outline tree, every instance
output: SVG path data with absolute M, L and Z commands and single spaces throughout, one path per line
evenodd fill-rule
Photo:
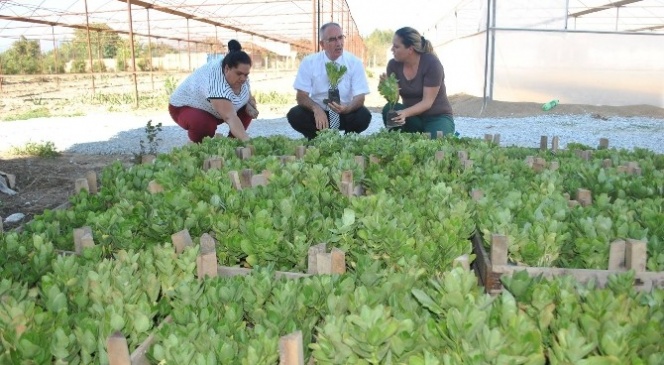
M 2 71 L 5 74 L 36 74 L 41 72 L 41 66 L 42 56 L 39 41 L 35 40 L 29 40 L 23 36 L 21 36 L 18 41 L 14 42 L 9 50 L 8 50 L 1 55 Z
M 370 65 L 375 67 L 380 66 L 386 66 L 388 59 L 386 55 L 391 46 L 394 33 L 392 30 L 381 30 L 375 29 L 369 36 L 364 39 L 365 44 L 367 48 L 367 54 Z

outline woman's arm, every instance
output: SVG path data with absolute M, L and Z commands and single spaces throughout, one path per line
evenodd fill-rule
M 220 114 L 222 118 L 229 126 L 231 132 L 234 136 L 243 141 L 249 140 L 249 137 L 244 128 L 244 127 L 230 101 L 226 99 L 212 99 L 211 103 L 214 109 Z

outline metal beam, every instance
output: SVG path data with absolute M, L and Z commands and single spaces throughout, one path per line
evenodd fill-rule
M 256 36 L 281 43 L 286 43 L 290 45 L 308 50 L 308 47 L 298 42 L 293 42 L 280 38 L 271 36 L 266 34 L 262 34 L 230 25 L 215 21 L 203 16 L 196 16 L 196 15 L 169 8 L 160 7 L 156 7 L 152 4 L 144 1 L 136 0 L 131 0 L 132 5 L 142 6 L 141 7 L 154 9 L 158 11 L 185 18 L 186 19 L 190 19 L 216 26 L 247 34 Z M 127 2 L 127 0 L 117 0 L 121 2 Z
M 642 1 L 643 0 L 624 0 L 620 1 L 611 2 L 608 4 L 591 8 L 575 13 L 569 14 L 569 17 L 578 17 L 589 14 L 602 11 L 635 3 Z

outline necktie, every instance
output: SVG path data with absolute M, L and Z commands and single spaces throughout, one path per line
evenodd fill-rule
M 329 112 L 329 128 L 331 129 L 335 129 L 339 130 L 340 128 L 340 115 L 336 112 L 330 109 Z

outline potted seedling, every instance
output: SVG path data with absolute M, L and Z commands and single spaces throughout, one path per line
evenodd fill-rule
M 391 73 L 388 77 L 382 78 L 378 86 L 378 90 L 380 95 L 384 97 L 387 101 L 388 105 L 388 109 L 386 117 L 385 124 L 387 128 L 391 128 L 399 126 L 392 119 L 398 116 L 394 108 L 399 99 L 399 88 L 398 81 L 395 74 Z
M 328 98 L 324 101 L 326 104 L 330 102 L 340 103 L 340 96 L 338 86 L 342 78 L 347 71 L 347 67 L 343 65 L 338 64 L 334 62 L 327 62 L 325 66 L 326 66 L 326 71 L 330 85 L 328 92 Z

